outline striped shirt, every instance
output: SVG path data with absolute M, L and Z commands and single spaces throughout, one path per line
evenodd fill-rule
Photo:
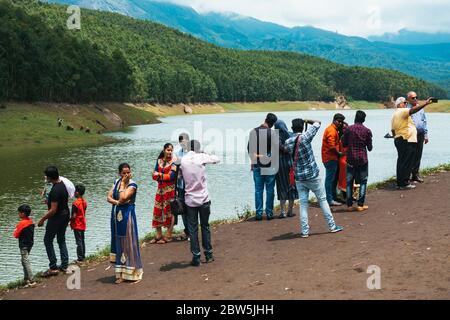
M 300 136 L 300 140 L 298 150 L 298 159 L 296 163 L 295 176 L 297 181 L 302 181 L 314 179 L 318 177 L 320 172 L 316 162 L 311 144 L 313 139 L 317 133 L 320 127 L 320 124 L 316 122 L 311 126 L 308 129 L 305 133 L 295 134 L 292 138 L 287 139 L 285 143 L 291 154 L 294 152 L 297 137 Z

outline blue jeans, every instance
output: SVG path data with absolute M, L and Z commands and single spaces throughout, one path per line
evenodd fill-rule
M 264 187 L 266 190 L 266 217 L 273 217 L 273 211 L 275 191 L 274 191 L 276 179 L 276 175 L 261 175 L 261 168 L 253 168 L 253 175 L 255 186 L 255 196 L 256 218 L 262 218 L 263 210 L 263 199 Z
M 326 197 L 329 204 L 334 200 L 337 198 L 337 190 L 336 192 L 338 181 L 338 174 L 339 162 L 336 160 L 331 160 L 325 163 L 324 164 L 326 170 L 325 185 Z
M 309 192 L 312 191 L 317 199 L 319 203 L 324 217 L 327 223 L 330 230 L 336 229 L 336 225 L 329 205 L 327 201 L 326 195 L 320 178 L 313 179 L 302 181 L 297 181 L 296 183 L 299 194 L 301 211 L 300 209 L 300 214 L 301 234 L 309 234 L 308 214 L 309 200 Z
M 366 193 L 368 177 L 368 164 L 361 166 L 353 166 L 347 163 L 346 185 L 347 185 L 346 189 L 347 197 L 346 201 L 349 208 L 353 205 L 353 184 L 356 180 L 356 184 L 360 184 L 359 197 L 357 201 L 358 205 L 362 207 L 364 205 Z

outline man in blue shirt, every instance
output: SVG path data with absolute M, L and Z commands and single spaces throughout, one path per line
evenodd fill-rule
M 190 139 L 188 133 L 181 133 L 179 136 L 179 144 L 175 150 L 174 153 L 176 157 L 175 163 L 178 167 L 178 171 L 177 184 L 176 188 L 179 197 L 184 200 L 185 192 L 185 185 L 180 166 L 182 158 L 189 152 Z M 183 241 L 185 239 L 190 240 L 190 234 L 189 236 L 188 226 L 187 215 L 183 213 L 182 217 L 184 228 L 184 236 L 180 236 Z M 175 220 L 174 224 L 177 225 L 178 221 L 178 215 L 175 215 Z
M 300 236 L 304 238 L 309 236 L 308 212 L 309 202 L 309 192 L 312 191 L 316 197 L 322 210 L 323 215 L 327 223 L 330 232 L 335 233 L 343 230 L 343 228 L 336 225 L 327 199 L 325 189 L 319 177 L 319 169 L 316 162 L 312 148 L 311 143 L 318 131 L 321 125 L 320 121 L 316 121 L 297 119 L 292 120 L 292 128 L 294 136 L 286 140 L 285 144 L 293 156 L 294 162 L 295 179 L 300 198 L 300 202 L 301 208 L 300 213 L 301 231 Z M 303 133 L 304 123 L 311 124 L 307 131 Z
M 416 127 L 417 131 L 417 142 L 415 145 L 414 156 L 413 156 L 411 181 L 415 181 L 423 184 L 423 178 L 419 174 L 420 166 L 423 150 L 423 146 L 428 143 L 428 136 L 427 121 L 424 109 L 421 109 L 420 111 L 411 115 L 411 117 Z M 411 108 L 416 106 L 419 102 L 417 95 L 415 92 L 412 91 L 408 93 L 407 98 L 408 103 L 406 108 Z

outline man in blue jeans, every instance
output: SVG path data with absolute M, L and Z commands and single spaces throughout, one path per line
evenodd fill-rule
M 277 164 L 278 159 L 272 152 L 276 153 L 278 150 L 278 139 L 271 129 L 277 120 L 276 114 L 270 113 L 266 116 L 265 122 L 260 126 L 254 129 L 250 132 L 248 150 L 251 161 L 251 165 L 255 187 L 255 196 L 256 220 L 261 221 L 263 213 L 263 201 L 264 187 L 266 190 L 266 214 L 267 220 L 273 220 L 273 212 L 276 175 L 278 168 Z
M 337 201 L 337 188 L 339 173 L 339 158 L 344 155 L 339 150 L 339 145 L 340 141 L 339 130 L 341 130 L 345 119 L 344 115 L 338 113 L 333 116 L 333 123 L 325 129 L 322 141 L 322 161 L 326 169 L 325 186 L 327 200 L 330 206 L 338 206 L 342 204 Z
M 294 168 L 297 187 L 299 192 L 301 208 L 300 213 L 301 231 L 300 236 L 306 239 L 309 235 L 308 213 L 309 201 L 309 192 L 312 191 L 316 197 L 320 205 L 324 217 L 327 223 L 330 232 L 335 233 L 343 230 L 343 228 L 336 225 L 331 211 L 321 179 L 319 177 L 319 169 L 315 160 L 311 144 L 320 127 L 321 123 L 318 121 L 295 119 L 292 122 L 292 129 L 295 135 L 287 140 L 285 144 L 288 148 L 297 158 L 296 167 Z M 312 124 L 306 132 L 302 133 L 304 128 L 304 123 Z

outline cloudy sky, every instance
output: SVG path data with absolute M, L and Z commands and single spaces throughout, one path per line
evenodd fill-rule
M 439 31 L 450 32 L 450 0 L 421 1 L 417 0 L 165 0 L 193 7 L 197 11 L 201 12 L 216 11 L 236 12 L 242 15 L 251 16 L 261 20 L 273 22 L 291 27 L 295 26 L 310 25 L 348 35 L 368 36 L 381 34 L 385 32 L 395 32 L 400 29 L 405 28 L 416 31 L 429 32 L 435 32 Z

